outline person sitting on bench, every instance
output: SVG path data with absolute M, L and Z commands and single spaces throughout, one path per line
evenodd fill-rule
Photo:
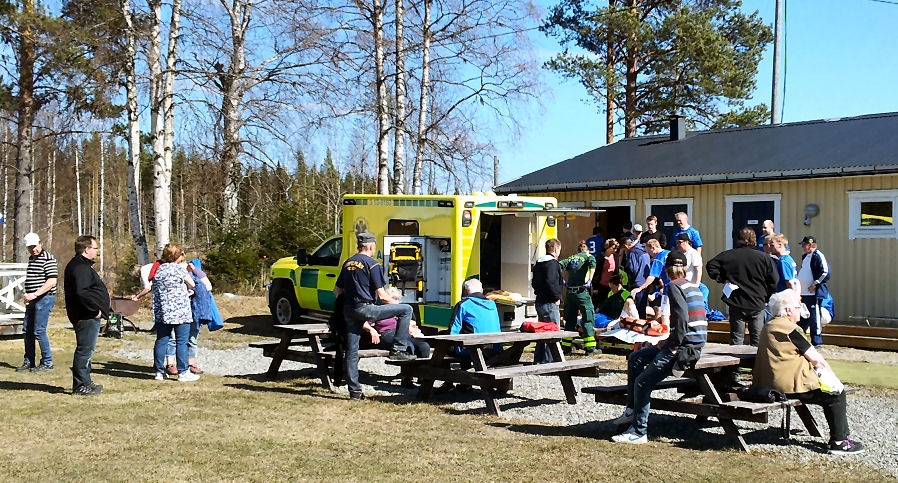
M 759 343 L 753 371 L 753 385 L 783 392 L 789 399 L 798 399 L 806 404 L 821 405 L 830 431 L 829 452 L 833 454 L 855 454 L 863 452 L 864 446 L 861 442 L 850 439 L 846 410 L 847 404 L 844 392 L 835 394 L 821 390 L 820 378 L 815 370 L 832 372 L 831 367 L 805 337 L 804 332 L 796 323 L 801 319 L 802 304 L 795 290 L 787 289 L 771 296 L 768 304 L 773 318 L 761 329 Z
M 393 347 L 398 320 L 395 316 L 390 318 L 374 321 L 367 321 L 363 323 L 363 336 L 362 345 L 376 348 L 389 350 Z M 414 320 L 410 320 L 409 327 L 410 344 L 407 351 L 420 358 L 426 358 L 430 357 L 430 348 L 429 344 L 419 337 L 423 335 L 416 325 Z M 390 303 L 396 304 L 401 303 L 401 291 L 395 287 L 389 287 L 386 291 L 388 296 L 392 299 Z
M 494 301 L 487 299 L 483 293 L 483 287 L 480 280 L 472 278 L 463 283 L 463 296 L 453 309 L 449 333 L 453 335 L 458 334 L 494 333 L 502 332 L 498 310 Z M 466 350 L 456 346 L 455 354 L 466 358 L 469 354 Z M 454 385 L 448 381 L 438 389 L 444 391 L 451 389 Z M 459 385 L 459 390 L 464 390 L 470 387 L 465 385 Z M 468 360 L 462 365 L 469 367 L 472 363 Z M 497 351 L 502 351 L 500 345 Z
M 630 354 L 628 358 L 627 397 L 628 403 L 624 414 L 613 422 L 619 425 L 631 423 L 629 429 L 623 433 L 612 437 L 613 442 L 639 444 L 647 442 L 647 425 L 652 389 L 675 370 L 682 370 L 691 367 L 699 358 L 707 337 L 707 324 L 705 317 L 703 296 L 697 284 L 685 279 L 687 262 L 685 255 L 679 252 L 671 252 L 667 257 L 665 264 L 665 271 L 670 280 L 664 296 L 668 301 L 670 309 L 670 334 L 668 339 L 661 341 L 658 345 L 641 349 Z

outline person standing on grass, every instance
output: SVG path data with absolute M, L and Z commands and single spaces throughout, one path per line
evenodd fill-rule
M 189 382 L 198 380 L 200 376 L 189 371 L 187 359 L 187 343 L 193 318 L 191 311 L 188 290 L 194 288 L 196 284 L 183 265 L 183 250 L 178 244 L 170 243 L 164 247 L 160 261 L 162 262 L 153 277 L 152 289 L 153 297 L 153 313 L 157 336 L 154 349 L 154 359 L 155 379 L 159 381 L 166 379 L 164 364 L 167 348 L 172 332 L 176 333 L 176 361 L 179 382 Z
M 624 413 L 613 422 L 619 425 L 630 423 L 628 430 L 621 434 L 613 436 L 612 441 L 620 443 L 641 444 L 647 442 L 647 425 L 650 407 L 651 392 L 655 386 L 675 370 L 680 371 L 691 368 L 699 358 L 707 337 L 707 325 L 703 296 L 698 285 L 686 279 L 686 256 L 679 252 L 672 252 L 666 257 L 665 270 L 671 281 L 664 292 L 670 309 L 670 336 L 656 345 L 633 352 L 628 356 L 627 391 L 627 407 Z
M 357 234 L 357 253 L 344 262 L 335 284 L 334 292 L 336 296 L 344 295 L 344 316 L 346 327 L 346 348 L 345 359 L 348 389 L 351 401 L 365 399 L 358 378 L 359 346 L 365 322 L 371 320 L 381 320 L 393 317 L 397 318 L 394 343 L 388 359 L 402 361 L 415 359 L 415 355 L 407 353 L 410 343 L 409 327 L 413 310 L 409 304 L 391 304 L 392 299 L 385 290 L 386 282 L 383 266 L 372 257 L 376 252 L 377 248 L 375 235 L 367 232 Z M 374 305 L 379 300 L 385 305 Z
M 73 395 L 92 396 L 102 393 L 102 385 L 94 384 L 91 378 L 91 358 L 96 346 L 102 318 L 109 317 L 111 302 L 108 289 L 92 266 L 98 254 L 98 243 L 95 237 L 83 234 L 74 240 L 75 256 L 69 261 L 64 270 L 64 291 L 67 315 L 74 328 L 76 343 L 73 359 Z
M 833 371 L 828 363 L 804 336 L 804 331 L 796 323 L 801 319 L 802 303 L 796 290 L 787 289 L 771 296 L 769 304 L 774 318 L 763 327 L 752 374 L 753 385 L 761 388 L 772 389 L 782 392 L 790 399 L 797 399 L 806 404 L 812 404 L 821 406 L 830 431 L 829 450 L 830 454 L 858 454 L 864 451 L 863 443 L 851 439 L 846 412 L 847 403 L 844 391 L 835 394 L 821 390 L 820 377 L 816 371 Z
M 584 341 L 584 348 L 587 355 L 591 355 L 598 352 L 594 335 L 594 309 L 590 295 L 590 285 L 596 266 L 596 260 L 588 251 L 588 247 L 584 240 L 579 243 L 579 252 L 559 262 L 562 269 L 568 271 L 567 291 L 564 314 L 565 322 L 565 330 L 577 331 L 577 318 L 579 312 L 583 319 L 582 326 L 585 332 Z M 564 338 L 561 343 L 564 354 L 571 354 L 573 338 Z
M 30 253 L 24 285 L 24 299 L 26 306 L 25 316 L 23 321 L 24 341 L 24 362 L 16 371 L 44 372 L 54 370 L 52 352 L 47 331 L 50 312 L 55 304 L 58 273 L 58 262 L 49 251 L 43 249 L 39 237 L 36 233 L 28 233 L 24 238 L 24 242 Z M 41 362 L 37 365 L 35 346 L 36 340 L 41 350 Z
M 553 238 L 545 242 L 546 255 L 540 257 L 532 269 L 532 284 L 535 295 L 535 307 L 539 322 L 552 322 L 560 326 L 560 303 L 564 287 L 564 280 L 562 270 L 558 260 L 561 250 L 561 244 L 559 240 Z M 534 355 L 534 363 L 552 362 L 553 358 L 545 343 L 537 343 Z

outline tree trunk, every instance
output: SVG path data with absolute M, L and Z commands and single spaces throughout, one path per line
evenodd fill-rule
M 224 224 L 233 228 L 238 222 L 239 190 L 242 175 L 242 168 L 239 156 L 242 149 L 240 138 L 241 119 L 240 114 L 245 88 L 246 59 L 245 52 L 245 36 L 251 17 L 251 7 L 247 2 L 235 1 L 230 7 L 225 0 L 220 1 L 229 13 L 231 25 L 232 47 L 230 62 L 226 72 L 220 72 L 220 81 L 222 93 L 223 147 L 221 159 L 225 170 L 226 182 L 224 192 Z
M 416 148 L 413 172 L 413 194 L 422 194 L 422 187 L 423 167 L 427 128 L 426 122 L 429 99 L 431 32 L 430 28 L 431 12 L 431 0 L 424 0 L 423 38 L 422 51 L 422 61 L 418 124 L 417 129 Z
M 608 0 L 609 10 L 612 17 L 609 21 L 609 30 L 607 34 L 606 65 L 606 83 L 605 87 L 606 97 L 606 144 L 612 144 L 614 141 L 614 125 L 616 82 L 614 71 L 616 63 L 615 54 L 616 54 L 614 33 L 613 28 L 614 22 L 613 20 L 615 4 L 615 0 Z
M 405 130 L 404 123 L 405 119 L 406 103 L 405 69 L 404 62 L 405 58 L 404 43 L 404 0 L 395 0 L 395 51 L 396 69 L 395 92 L 394 139 L 393 184 L 393 194 L 400 194 L 404 192 L 405 182 L 404 178 L 405 168 Z
M 34 30 L 30 23 L 30 19 L 34 14 L 34 0 L 21 0 L 23 22 L 20 26 L 19 43 L 17 52 L 19 73 L 18 85 L 19 95 L 17 125 L 17 142 L 16 177 L 14 207 L 13 260 L 20 263 L 27 261 L 28 255 L 26 248 L 20 241 L 30 230 L 32 225 L 30 199 L 31 194 L 33 169 L 32 152 L 33 147 L 32 128 L 34 120 L 34 73 L 35 49 Z
M 104 262 L 103 258 L 104 246 L 104 213 L 105 205 L 104 201 L 105 185 L 105 161 L 104 144 L 102 136 L 99 139 L 99 178 L 98 215 L 97 219 L 99 253 L 99 268 L 98 273 L 102 276 L 104 272 Z
M 378 194 L 389 194 L 388 147 L 389 122 L 387 108 L 384 43 L 383 36 L 384 8 L 380 0 L 373 0 L 372 20 L 375 52 L 375 86 L 377 122 L 378 126 L 377 141 L 378 171 L 378 185 L 377 190 Z
M 55 223 L 56 193 L 56 160 L 57 150 L 56 151 L 55 141 L 51 152 L 49 172 L 48 176 L 49 180 L 49 187 L 50 195 L 48 219 L 47 248 L 52 247 L 53 238 L 53 234 Z
M 75 151 L 74 169 L 75 171 L 76 196 L 77 226 L 75 227 L 76 235 L 77 236 L 83 235 L 82 204 L 80 174 L 80 154 L 79 152 L 80 148 L 79 144 L 76 140 L 73 144 Z
M 140 159 L 140 145 L 139 109 L 137 99 L 136 64 L 137 60 L 136 39 L 130 5 L 130 0 L 122 0 L 121 8 L 126 27 L 126 38 L 127 58 L 124 64 L 126 81 L 126 103 L 128 119 L 128 132 L 127 141 L 128 145 L 127 164 L 128 215 L 131 235 L 135 245 L 136 254 L 138 263 L 142 265 L 149 263 L 149 256 L 147 242 L 141 217 L 141 209 L 140 188 L 141 184 Z
M 625 122 L 625 137 L 633 137 L 636 135 L 637 123 L 637 79 L 638 75 L 637 64 L 637 59 L 638 55 L 636 33 L 633 33 L 626 47 L 626 82 L 624 114 Z M 636 0 L 627 0 L 627 6 L 631 9 L 636 9 Z
M 7 231 L 7 227 L 9 219 L 8 206 L 8 189 L 9 185 L 8 180 L 8 165 L 9 157 L 8 155 L 10 147 L 9 140 L 9 132 L 6 125 L 3 126 L 3 161 L 0 167 L 0 175 L 3 179 L 3 188 L 2 215 L 4 219 L 2 225 L 2 253 L 0 253 L 0 261 L 6 261 Z

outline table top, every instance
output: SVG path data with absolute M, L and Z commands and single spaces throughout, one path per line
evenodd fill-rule
M 322 323 L 318 324 L 290 324 L 274 325 L 275 328 L 292 333 L 311 334 L 323 334 L 331 332 L 328 324 Z
M 701 370 L 720 367 L 737 366 L 749 361 L 753 361 L 756 356 L 757 348 L 752 346 L 742 345 L 737 346 L 729 346 L 711 347 L 703 349 L 701 357 L 695 364 L 695 369 Z
M 462 334 L 427 336 L 422 339 L 430 343 L 447 343 L 460 346 L 471 346 L 502 343 L 550 341 L 568 337 L 577 337 L 579 333 L 572 331 L 557 331 L 533 333 L 527 332 L 516 332 L 479 333 L 477 334 Z

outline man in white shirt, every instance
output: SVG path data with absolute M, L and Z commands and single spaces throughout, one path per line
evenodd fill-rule
M 680 233 L 676 239 L 676 243 L 677 249 L 685 255 L 687 260 L 686 270 L 686 278 L 691 282 L 697 284 L 701 283 L 702 270 L 703 262 L 701 254 L 696 249 L 691 246 L 689 235 L 685 233 Z

